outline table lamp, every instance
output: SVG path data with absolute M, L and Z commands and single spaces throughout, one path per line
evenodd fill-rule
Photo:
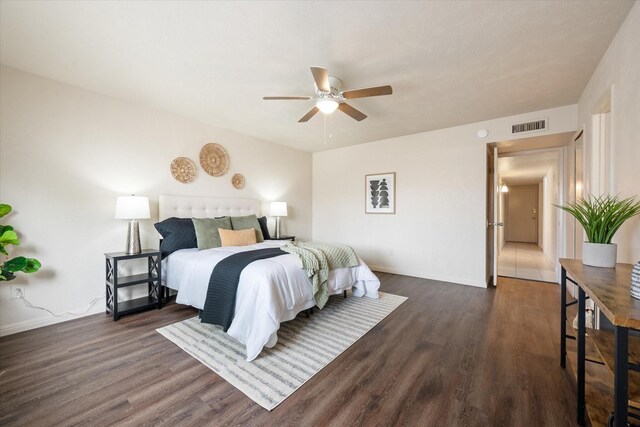
M 281 237 L 280 232 L 281 234 L 280 228 L 281 230 L 280 223 L 280 217 L 286 216 L 288 215 L 287 204 L 286 202 L 271 202 L 269 214 L 276 217 L 276 225 L 275 234 L 277 239 Z
M 115 219 L 129 219 L 129 222 L 125 254 L 137 254 L 141 253 L 139 227 L 137 219 L 146 219 L 150 218 L 149 202 L 147 197 L 131 195 L 132 196 L 121 196 L 117 198 Z

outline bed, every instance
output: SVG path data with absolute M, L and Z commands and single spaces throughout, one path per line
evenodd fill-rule
M 302 263 L 296 255 L 288 254 L 253 262 L 242 271 L 236 297 L 235 314 L 227 333 L 246 346 L 246 361 L 254 360 L 265 347 L 273 347 L 277 342 L 277 333 L 280 323 L 294 318 L 298 313 L 315 306 L 311 283 L 302 269 Z M 217 262 L 232 254 L 244 251 L 282 246 L 288 242 L 269 240 L 254 245 L 238 247 L 225 247 L 202 250 L 195 248 L 177 250 L 162 260 L 163 285 L 177 291 L 176 302 L 203 309 L 211 274 Z M 183 218 L 204 218 L 260 214 L 261 202 L 253 199 L 171 196 L 161 195 L 159 199 L 159 221 L 172 217 Z M 340 294 L 351 288 L 353 296 L 377 298 L 380 282 L 363 261 L 359 258 L 360 264 L 354 267 L 337 269 L 329 272 L 329 290 L 331 294 Z

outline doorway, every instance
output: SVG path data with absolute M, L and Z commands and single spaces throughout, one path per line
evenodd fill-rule
M 496 240 L 495 261 L 497 275 L 523 279 L 559 283 L 559 254 L 565 254 L 565 217 L 555 205 L 564 203 L 568 176 L 566 170 L 568 145 L 573 142 L 574 132 L 499 142 L 494 152 L 496 158 L 494 172 L 495 193 L 487 196 L 487 203 L 495 202 L 495 221 L 489 221 L 489 226 L 496 224 L 492 231 Z
M 542 250 L 537 244 L 512 242 L 507 242 L 502 249 L 498 261 L 498 272 L 499 276 L 510 277 L 529 280 L 552 282 L 556 282 L 557 275 L 554 263 Z
M 518 186 L 510 186 L 506 198 L 505 208 L 506 216 L 506 242 L 516 242 L 523 243 L 538 244 L 538 185 L 522 185 Z

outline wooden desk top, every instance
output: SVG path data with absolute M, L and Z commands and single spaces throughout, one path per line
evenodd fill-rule
M 606 268 L 592 267 L 583 265 L 581 260 L 569 259 L 560 259 L 560 263 L 585 292 L 598 306 L 613 325 L 640 329 L 640 300 L 633 299 L 630 294 L 631 280 L 631 271 L 634 265 L 618 263 L 615 268 Z

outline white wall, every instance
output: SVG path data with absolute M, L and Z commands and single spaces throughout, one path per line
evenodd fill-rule
M 537 204 L 538 208 L 536 213 L 538 221 L 537 228 L 538 235 L 537 238 L 537 244 L 542 250 L 543 246 L 543 239 L 545 207 L 544 204 L 544 195 L 543 180 L 537 183 L 538 189 L 538 200 Z
M 510 124 L 549 116 L 550 134 L 575 130 L 576 106 L 566 106 L 553 109 L 368 143 L 314 154 L 313 159 L 313 239 L 321 241 L 339 241 L 352 245 L 374 269 L 477 286 L 486 286 L 485 258 L 486 208 L 486 143 L 512 139 Z M 365 174 L 396 171 L 397 206 L 395 215 L 368 215 L 364 213 L 365 199 Z M 476 133 L 479 128 L 487 128 L 490 134 L 488 138 L 478 139 Z
M 578 123 L 585 129 L 585 152 L 592 152 L 593 133 L 591 127 L 591 115 L 596 112 L 597 106 L 602 97 L 612 87 L 612 140 L 610 169 L 611 173 L 610 188 L 601 190 L 624 196 L 640 195 L 640 134 L 638 126 L 640 114 L 640 4 L 636 3 L 631 10 L 598 66 L 581 96 L 578 105 Z M 640 218 L 636 217 L 623 226 L 614 239 L 618 246 L 618 262 L 637 262 L 640 258 Z M 587 176 L 592 189 L 595 183 L 608 181 L 597 175 L 599 171 L 589 170 Z
M 550 168 L 543 180 L 542 187 L 542 216 L 543 220 L 542 233 L 542 248 L 545 254 L 556 264 L 558 259 L 558 209 L 553 205 L 559 203 L 559 185 L 558 162 L 557 164 Z
M 264 201 L 281 200 L 289 202 L 289 216 L 283 222 L 283 231 L 308 240 L 311 236 L 311 154 L 214 127 L 161 111 L 138 106 L 3 66 L 0 70 L 0 202 L 12 204 L 16 212 L 2 220 L 13 225 L 21 233 L 22 245 L 12 250 L 13 255 L 22 254 L 39 258 L 44 266 L 40 272 L 14 280 L 11 284 L 26 285 L 26 296 L 32 303 L 45 306 L 56 312 L 84 309 L 90 300 L 104 293 L 104 253 L 123 250 L 126 236 L 126 221 L 113 219 L 116 196 L 133 193 L 150 197 L 153 219 L 140 221 L 143 247 L 157 248 L 158 240 L 153 224 L 157 219 L 157 195 L 168 194 L 258 198 Z M 218 142 L 226 148 L 230 156 L 230 171 L 219 179 L 209 176 L 199 167 L 197 181 L 185 185 L 173 180 L 168 167 L 175 157 L 186 156 L 197 162 L 200 147 L 209 142 Z M 24 307 L 19 300 L 10 300 L 9 285 L 0 285 L 0 335 L 43 325 L 55 321 L 49 314 Z M 246 189 L 236 191 L 231 184 L 231 176 L 238 172 L 245 175 Z M 92 312 L 104 312 L 104 303 L 101 299 Z

